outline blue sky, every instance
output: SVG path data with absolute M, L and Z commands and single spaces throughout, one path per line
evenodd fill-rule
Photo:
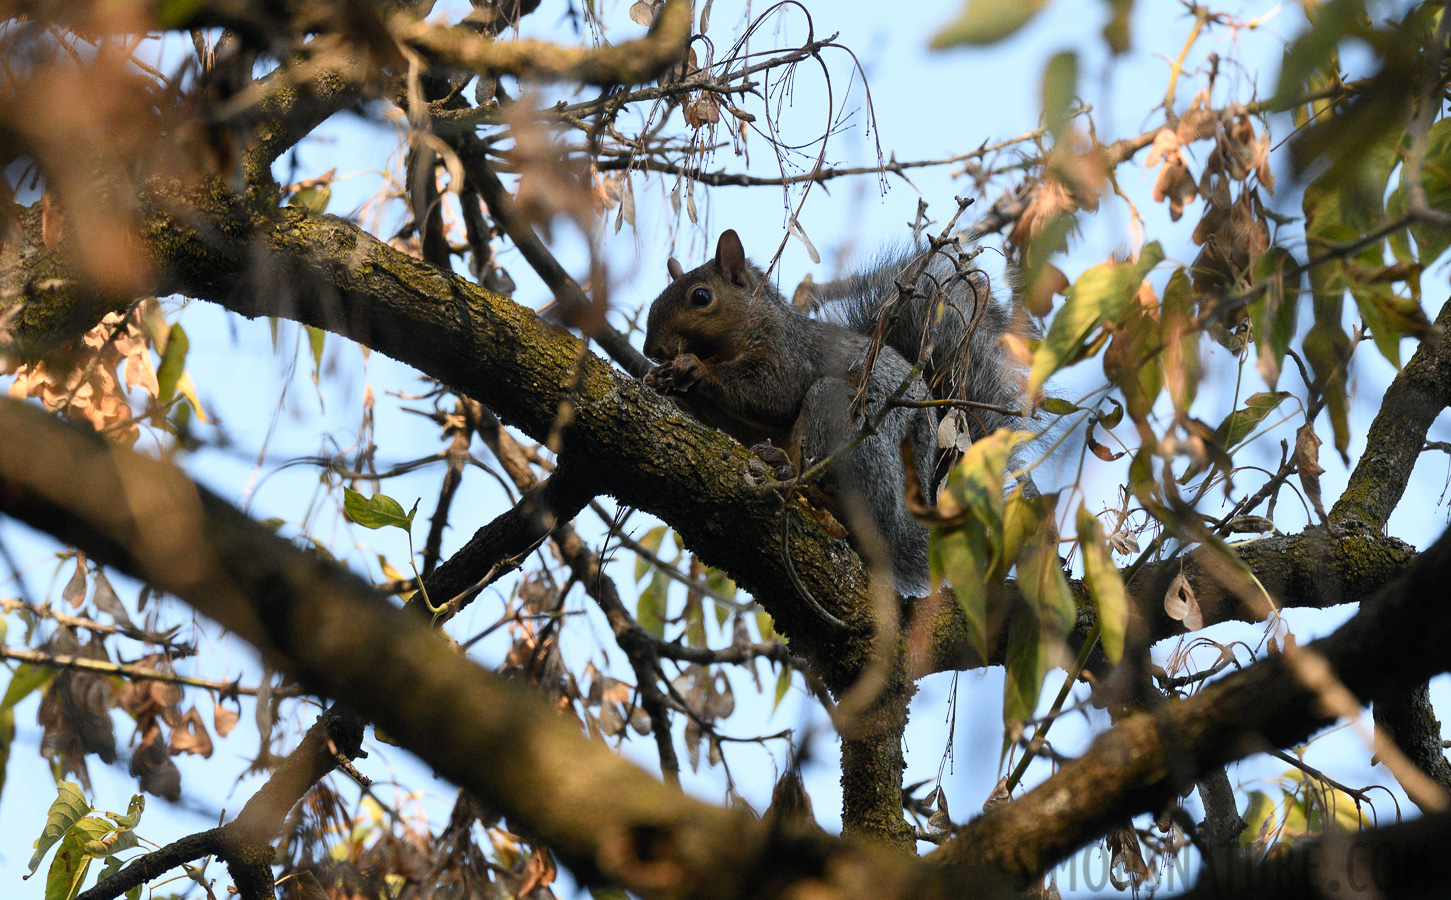
M 1164 96 L 1169 58 L 1178 53 L 1190 24 L 1178 2 L 1137 3 L 1132 53 L 1109 65 L 1099 32 L 1107 4 L 1098 0 L 1055 0 L 1031 26 L 997 48 L 928 53 L 927 41 L 959 8 L 959 1 L 813 4 L 816 35 L 836 33 L 862 62 L 871 91 L 876 132 L 868 138 L 859 78 L 845 102 L 851 127 L 831 140 L 827 162 L 861 165 L 874 161 L 873 138 L 901 161 L 951 155 L 1037 128 L 1041 72 L 1052 54 L 1072 48 L 1082 57 L 1080 88 L 1103 142 L 1139 133 L 1159 121 L 1150 110 Z M 187 459 L 188 471 L 225 496 L 247 501 L 254 516 L 313 521 L 312 533 L 351 564 L 376 576 L 378 551 L 402 569 L 408 546 L 398 535 L 351 529 L 337 514 L 338 497 L 321 493 L 315 470 L 301 466 L 274 472 L 279 461 L 330 451 L 325 433 L 346 447 L 357 434 L 364 383 L 375 391 L 380 465 L 432 453 L 441 447 L 435 426 L 402 410 L 420 405 L 387 394 L 421 390 L 410 369 L 334 337 L 328 340 L 321 383 L 314 387 L 305 336 L 286 324 L 275 352 L 266 322 L 241 320 L 196 302 L 177 313 L 192 340 L 189 369 L 206 406 L 223 420 L 234 449 L 201 451 Z M 604 237 L 614 300 L 623 315 L 647 303 L 665 283 L 665 258 L 673 253 L 689 265 L 705 257 L 719 231 L 733 226 L 755 258 L 769 257 L 786 233 L 782 193 L 772 189 L 699 189 L 700 225 L 673 216 L 668 198 L 674 180 L 636 176 L 637 224 Z M 813 266 L 801 242 L 788 240 L 778 274 L 787 290 L 809 271 L 820 281 L 838 273 L 838 259 L 869 258 L 873 247 L 902 237 L 921 197 L 940 220 L 972 185 L 946 168 L 915 170 L 909 183 L 893 178 L 884 194 L 872 176 L 815 187 L 799 220 L 824 260 Z M 977 810 L 999 775 L 1001 671 L 932 676 L 922 682 L 907 737 L 910 782 L 937 777 L 950 743 L 954 754 L 943 783 L 958 821 Z M 174 807 L 151 797 L 140 833 L 159 844 L 214 824 L 222 808 L 234 814 L 258 783 L 254 777 L 234 784 L 255 744 L 247 707 L 240 727 L 206 764 L 179 758 L 188 802 Z M 304 179 L 338 167 L 331 212 L 347 215 L 377 190 L 398 141 L 393 128 L 342 115 L 282 162 Z M 40 736 L 33 698 L 18 710 L 19 731 L 0 808 L 7 841 L 0 845 L 0 884 L 16 886 L 54 791 L 49 772 L 34 752 Z M 737 735 L 816 729 L 805 774 L 819 820 L 835 828 L 840 816 L 835 740 L 797 687 L 773 714 L 769 697 L 752 701 L 750 677 L 733 674 L 739 712 L 722 730 Z M 1222 78 L 1247 99 L 1250 84 L 1271 91 L 1283 42 L 1304 23 L 1297 4 L 1260 2 L 1220 6 L 1247 21 L 1279 10 L 1262 28 L 1203 40 L 1186 67 L 1191 76 L 1210 50 L 1225 58 Z M 1427 455 L 1389 531 L 1423 547 L 1447 524 L 1445 459 Z M 454 792 L 401 750 L 374 744 L 363 771 L 413 797 L 434 817 L 445 814 Z M 1177 226 L 1148 196 L 1155 172 L 1125 166 L 1120 181 L 1173 261 L 1192 261 L 1193 209 Z M 1127 206 L 1111 199 L 1086 223 L 1082 243 L 1061 265 L 1070 277 L 1131 244 Z M 1348 784 L 1395 783 L 1348 728 L 1315 744 L 1310 760 Z M 504 497 L 490 480 L 473 470 L 465 478 L 445 554 L 503 509 Z M 774 757 L 749 745 L 732 745 L 729 759 L 744 797 L 763 810 L 782 755 L 777 741 Z M 825 116 L 824 82 L 804 65 L 782 115 L 792 133 L 814 133 Z M 1361 442 L 1391 369 L 1377 354 L 1357 356 L 1352 435 Z M 257 679 L 253 653 L 206 628 L 199 674 Z M 37 596 L 52 592 L 53 546 L 3 522 L 0 536 L 32 565 L 27 584 Z M 430 514 L 441 472 L 437 468 L 386 483 L 383 491 Z M 122 810 L 135 787 L 121 764 L 110 769 L 92 761 L 97 805 Z M 608 628 L 593 620 L 565 640 L 566 657 L 581 664 L 613 646 Z M 1054 746 L 1071 755 L 1108 721 L 1099 711 L 1054 728 Z M 515 299 L 538 307 L 549 295 L 511 249 L 500 257 L 519 286 Z M 560 3 L 551 1 L 527 21 L 527 34 L 569 40 Z M 1334 628 L 1350 610 L 1288 615 L 1301 642 Z M 803 17 L 788 11 L 779 27 L 762 29 L 754 46 L 788 46 L 804 38 Z M 714 3 L 710 35 L 726 45 L 741 21 L 740 3 Z M 753 140 L 750 166 L 723 149 L 715 158 L 720 167 L 775 175 L 762 141 Z M 486 594 L 457 625 L 454 636 L 465 637 L 497 617 L 499 600 Z M 1070 399 L 1095 384 L 1096 367 L 1087 363 L 1054 382 L 1052 390 Z M 629 3 L 605 1 L 610 40 L 622 41 L 640 32 L 624 15 Z M 1236 784 L 1279 775 L 1286 765 L 1261 758 L 1231 768 Z M 584 272 L 583 241 L 560 227 L 555 248 L 571 271 Z M 703 768 L 686 786 L 705 799 L 721 802 L 725 785 L 719 771 Z M 1277 461 L 1279 438 L 1293 436 L 1293 421 L 1247 451 L 1246 461 Z M 851 60 L 844 52 L 824 53 L 838 100 L 851 75 Z M 1326 452 L 1326 496 L 1335 497 L 1347 472 Z M 1218 628 L 1215 638 L 1259 643 L 1263 628 Z M 1286 173 L 1281 174 L 1278 206 L 1293 214 L 1299 201 Z M 1445 294 L 1445 268 L 1427 274 L 1426 289 L 1433 302 Z M 652 743 L 638 740 L 624 751 L 653 769 Z M 505 646 L 491 640 L 475 651 L 484 664 L 497 664 Z M 1282 530 L 1298 530 L 1304 518 L 1285 497 Z M 1226 354 L 1210 362 L 1221 383 L 1234 375 Z M 1226 395 L 1206 384 L 1200 400 L 1209 411 Z M 1113 501 L 1113 484 L 1091 484 L 1098 505 Z M 16 897 L 42 896 L 40 876 L 18 889 Z M 1181 105 L 1200 84 L 1186 79 L 1178 89 Z M 1430 439 L 1451 438 L 1445 415 Z M 124 745 L 130 724 L 118 714 L 118 736 Z M 305 726 L 314 713 L 301 708 L 294 719 Z M 1288 134 L 1287 122 L 1275 122 L 1276 141 Z M 567 608 L 588 608 L 576 590 Z M 621 588 L 629 589 L 629 566 L 620 567 Z M 580 527 L 599 540 L 599 522 Z M 265 439 L 266 463 L 253 464 Z M 636 515 L 637 534 L 652 525 Z M 1434 697 L 1446 701 L 1443 679 Z

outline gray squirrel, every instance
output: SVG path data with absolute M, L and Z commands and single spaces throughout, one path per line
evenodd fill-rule
M 692 415 L 740 440 L 785 478 L 837 453 L 817 484 L 856 547 L 868 561 L 888 565 L 898 592 L 921 597 L 929 588 L 928 530 L 907 512 L 904 442 L 913 454 L 921 499 L 932 507 L 947 472 L 968 443 L 1017 420 L 1005 411 L 1024 407 L 1024 377 L 1002 347 L 1002 335 L 1023 328 L 1010 310 L 993 299 L 981 271 L 962 269 L 946 250 L 912 249 L 891 253 L 863 273 L 812 288 L 809 300 L 816 317 L 794 307 L 746 256 L 738 235 L 730 229 L 720 236 L 714 259 L 687 273 L 673 257 L 668 264 L 671 283 L 650 306 L 644 350 L 658 365 L 644 377 L 647 385 L 671 397 Z M 933 400 L 969 401 L 941 407 L 898 405 Z M 865 424 L 875 423 L 855 446 L 847 446 Z

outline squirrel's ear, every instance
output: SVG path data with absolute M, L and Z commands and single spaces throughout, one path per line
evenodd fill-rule
M 718 270 L 729 279 L 738 283 L 742 281 L 746 265 L 744 250 L 738 234 L 733 230 L 727 230 L 720 237 L 718 241 L 715 263 Z
M 684 273 L 683 267 L 679 261 L 673 257 L 669 257 L 667 264 L 667 270 L 672 282 L 681 278 Z

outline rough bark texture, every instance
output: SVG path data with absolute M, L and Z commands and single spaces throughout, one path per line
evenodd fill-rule
M 1373 716 L 1377 725 L 1384 728 L 1400 749 L 1442 788 L 1451 794 L 1451 765 L 1446 758 L 1442 727 L 1430 702 L 1429 685 L 1423 683 L 1377 698 L 1373 702 Z
M 1357 463 L 1346 489 L 1331 509 L 1330 520 L 1341 528 L 1359 522 L 1372 529 L 1382 529 L 1401 500 L 1432 422 L 1451 402 L 1451 307 L 1450 300 L 1442 308 L 1436 322 L 1442 332 L 1438 339 L 1424 341 L 1391 383 L 1368 433 L 1366 451 Z M 1374 718 L 1418 767 L 1446 790 L 1451 792 L 1451 765 L 1446 760 L 1440 725 L 1430 704 L 1428 686 L 1422 683 L 1374 700 Z
M 156 289 L 212 300 L 244 316 L 279 316 L 334 331 L 413 366 L 494 410 L 501 419 L 543 442 L 561 426 L 561 465 L 578 458 L 590 476 L 578 494 L 606 493 L 668 521 L 704 561 L 727 572 L 768 610 L 796 653 L 814 662 L 824 683 L 839 695 L 850 688 L 873 657 L 874 624 L 867 573 L 853 551 L 791 505 L 791 563 L 809 591 L 852 629 L 832 629 L 798 600 L 782 554 L 779 497 L 750 488 L 744 478 L 750 455 L 740 444 L 705 427 L 586 350 L 581 341 L 542 322 L 532 311 L 392 248 L 348 222 L 294 208 L 278 210 L 232 194 L 217 181 L 195 187 L 155 183 L 147 193 L 143 235 L 161 276 Z M 1404 567 L 1413 550 L 1396 540 L 1359 532 L 1333 540 L 1315 532 L 1244 545 L 1241 554 L 1282 606 L 1321 605 L 1356 601 Z M 11 327 L 21 348 L 38 351 L 80 334 L 106 312 L 126 303 L 80 294 L 55 256 L 37 248 L 3 277 L 22 306 Z M 886 742 L 847 748 L 847 758 L 866 767 L 845 772 L 848 807 L 862 810 L 879 836 L 902 845 L 906 840 L 901 812 L 887 820 L 883 798 L 897 796 L 901 779 L 877 782 L 894 770 Z M 1001 659 L 978 660 L 956 604 L 937 606 L 928 660 L 914 663 L 918 672 L 976 667 Z M 460 591 L 483 577 L 501 538 L 518 539 L 524 532 L 503 521 L 481 531 L 459 557 L 436 572 Z M 1182 633 L 1182 627 L 1162 614 L 1163 589 L 1179 568 L 1178 561 L 1144 571 L 1130 591 L 1151 639 Z M 1185 566 L 1197 588 L 1206 623 L 1259 616 L 1204 573 L 1192 553 Z M 39 214 L 31 210 L 24 220 L 29 247 L 41 248 Z M 1080 637 L 1092 620 L 1081 614 Z
M 1298 743 L 1332 721 L 1320 707 L 1317 693 L 1307 687 L 1285 656 L 1273 656 L 1207 687 L 1192 698 L 1149 713 L 1134 714 L 1100 737 L 1085 755 L 1062 766 L 1059 772 L 1024 796 L 967 824 L 956 837 L 929 857 L 945 863 L 986 863 L 1027 881 L 1119 822 L 1141 812 L 1159 811 L 1207 771 L 1257 751 Z M 1416 560 L 1407 572 L 1366 601 L 1347 625 L 1307 648 L 1324 656 L 1344 685 L 1363 700 L 1389 690 L 1411 686 L 1451 668 L 1451 618 L 1444 603 L 1445 585 L 1451 574 L 1451 537 L 1448 533 Z
M 818 829 L 775 825 L 687 798 L 580 733 L 577 723 L 559 716 L 531 692 L 467 661 L 427 624 L 395 607 L 354 574 L 295 548 L 168 465 L 122 450 L 14 400 L 0 400 L 0 510 L 91 553 L 93 558 L 175 594 L 252 644 L 314 691 L 345 701 L 447 777 L 545 842 L 583 879 L 606 879 L 643 896 L 770 897 L 810 890 L 823 896 L 952 897 L 969 889 L 1000 894 L 990 874 L 932 869 L 891 849 L 829 837 Z
M 1441 337 L 1423 342 L 1392 382 L 1367 435 L 1366 450 L 1358 461 L 1345 490 L 1332 507 L 1330 518 L 1336 523 L 1357 520 L 1375 529 L 1382 529 L 1399 502 L 1418 458 L 1430 425 L 1451 400 L 1451 300 L 1442 307 L 1435 322 L 1442 331 Z
M 849 687 L 871 654 L 871 606 L 866 572 L 851 549 L 792 508 L 792 562 L 808 590 L 854 629 L 844 633 L 828 628 L 798 600 L 782 561 L 778 498 L 750 489 L 743 478 L 750 455 L 741 445 L 705 427 L 583 349 L 581 342 L 513 302 L 388 247 L 349 222 L 289 208 L 263 215 L 217 183 L 202 191 L 160 186 L 151 192 L 146 236 L 163 274 L 158 289 L 213 300 L 245 316 L 278 316 L 332 330 L 398 359 L 481 401 L 534 439 L 545 440 L 557 421 L 567 422 L 561 456 L 584 456 L 594 489 L 659 516 L 680 532 L 705 561 L 728 572 L 770 611 L 797 651 L 821 665 L 823 678 L 835 691 Z M 1403 569 L 1415 551 L 1402 542 L 1370 532 L 1343 533 L 1338 540 L 1313 530 L 1242 545 L 1237 551 L 1281 605 L 1322 607 L 1358 600 Z M 107 311 L 125 304 L 77 296 L 55 256 L 35 251 L 5 279 L 23 305 L 10 325 L 21 347 L 37 352 L 84 332 Z M 936 606 L 930 657 L 918 670 L 937 671 L 981 666 L 955 604 Z M 1155 640 L 1183 633 L 1182 626 L 1162 614 L 1162 592 L 1179 568 L 1178 560 L 1146 569 L 1129 589 Z M 1205 623 L 1258 617 L 1202 570 L 1198 555 L 1190 554 L 1185 569 L 1196 586 Z M 39 215 L 31 211 L 25 218 L 28 244 L 39 248 Z

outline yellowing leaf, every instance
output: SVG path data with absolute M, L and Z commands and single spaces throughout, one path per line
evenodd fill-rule
M 1068 116 L 1076 90 L 1078 74 L 1078 59 L 1076 53 L 1065 51 L 1052 56 L 1045 70 L 1042 88 L 1042 100 L 1044 121 L 1050 133 L 1054 135 L 1056 140 L 1062 140 L 1068 121 Z
M 1110 661 L 1119 662 L 1123 653 L 1127 623 L 1128 605 L 1124 584 L 1105 543 L 1098 519 L 1090 513 L 1085 505 L 1080 505 L 1077 517 L 1078 538 L 1084 565 L 1084 583 L 1097 608 L 1101 644 Z
M 1048 655 L 1041 627 L 1032 615 L 1025 611 L 1015 616 L 1010 632 L 1005 669 L 1003 718 L 1005 724 L 1019 723 L 1031 717 L 1035 711 L 1048 665 Z
M 210 421 L 201 405 L 189 373 L 182 372 L 176 383 L 176 388 L 188 401 L 196 413 L 201 422 L 206 423 Z
M 47 851 L 65 836 L 76 823 L 89 813 L 91 809 L 79 787 L 72 783 L 63 781 L 57 785 L 57 797 L 52 803 L 41 835 L 34 843 L 35 851 L 29 863 L 27 877 L 33 875 Z
M 1030 374 L 1029 393 L 1036 393 L 1051 374 L 1077 357 L 1090 333 L 1105 323 L 1117 321 L 1130 300 L 1135 297 L 1146 274 L 1163 259 L 1163 252 L 1158 242 L 1144 246 L 1137 262 L 1104 262 L 1085 271 L 1069 289 L 1065 303 L 1055 316 L 1046 336 L 1034 354 Z
M 932 48 L 939 50 L 961 45 L 981 45 L 995 43 L 1012 35 L 1029 21 L 1047 4 L 1047 0 L 968 0 L 958 18 L 935 35 L 931 43 Z
M 963 613 L 969 640 L 983 661 L 989 658 L 987 627 L 987 557 L 986 536 L 976 522 L 968 522 L 963 527 L 937 533 L 930 544 L 929 559 L 934 586 L 944 581 L 953 586 L 953 592 Z
M 1233 412 L 1222 421 L 1216 431 L 1216 439 L 1224 449 L 1228 450 L 1246 439 L 1269 413 L 1275 409 L 1286 399 L 1292 396 L 1289 392 L 1263 392 L 1254 394 L 1247 398 L 1244 407 Z
M 158 400 L 163 403 L 169 401 L 175 394 L 179 380 L 184 372 L 189 343 L 184 329 L 178 324 L 173 324 L 170 329 L 161 361 L 157 369 Z

